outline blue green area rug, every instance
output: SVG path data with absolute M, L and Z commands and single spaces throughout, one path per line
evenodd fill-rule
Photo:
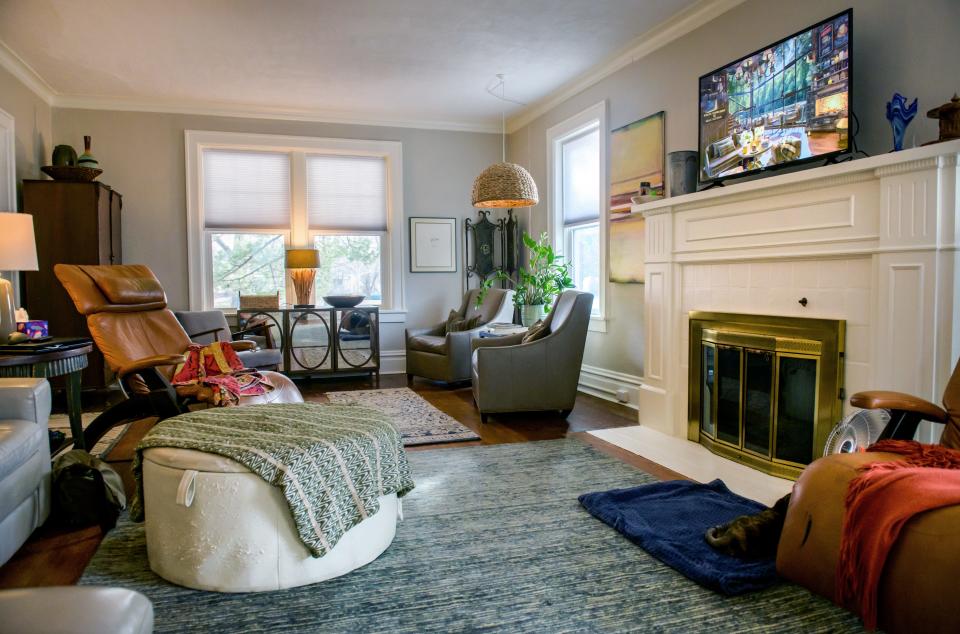
M 107 536 L 80 583 L 119 586 L 140 590 L 153 601 L 156 613 L 156 632 L 498 632 L 861 632 L 855 616 L 802 588 L 784 583 L 750 594 L 726 598 L 687 579 L 588 514 L 576 500 L 581 493 L 651 483 L 654 478 L 575 439 L 488 446 L 450 447 L 408 453 L 417 487 L 404 501 L 404 517 L 393 544 L 378 560 L 343 577 L 322 583 L 279 592 L 222 594 L 190 590 L 169 584 L 149 571 L 142 526 L 123 519 Z

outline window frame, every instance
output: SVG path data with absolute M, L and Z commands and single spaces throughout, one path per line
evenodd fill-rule
M 309 227 L 306 193 L 306 159 L 307 155 L 326 154 L 381 157 L 386 161 L 387 228 L 381 241 L 381 282 L 382 296 L 381 313 L 404 315 L 405 309 L 403 270 L 404 228 L 402 156 L 402 143 L 394 141 L 379 141 L 229 132 L 186 130 L 184 134 L 187 201 L 187 249 L 190 310 L 212 310 L 213 306 L 212 254 L 210 250 L 208 231 L 216 233 L 286 233 L 285 247 L 313 245 L 313 235 L 325 231 Z M 222 149 L 289 153 L 291 162 L 291 221 L 288 227 L 250 229 L 222 227 L 206 229 L 203 215 L 203 152 L 207 149 Z M 292 283 L 287 275 L 285 296 L 293 297 Z M 362 232 L 336 230 L 331 233 L 358 234 Z
M 566 255 L 570 250 L 568 229 L 564 224 L 562 214 L 562 144 L 594 128 L 599 130 L 599 213 L 596 221 L 582 222 L 570 226 L 570 228 L 587 226 L 596 222 L 599 230 L 599 249 L 600 253 L 599 272 L 600 281 L 597 302 L 599 314 L 591 314 L 588 329 L 595 332 L 606 332 L 607 308 L 607 287 L 608 233 L 607 220 L 609 200 L 608 189 L 608 146 L 607 101 L 603 100 L 549 128 L 546 133 L 549 204 L 548 223 L 548 234 L 557 253 Z

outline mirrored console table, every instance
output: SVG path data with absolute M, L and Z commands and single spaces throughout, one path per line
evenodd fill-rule
M 294 376 L 342 375 L 364 373 L 374 376 L 379 380 L 380 364 L 379 333 L 379 308 L 375 306 L 360 306 L 349 308 L 324 307 L 315 308 L 241 309 L 237 312 L 238 326 L 243 329 L 258 323 L 265 324 L 269 335 L 263 345 L 278 347 L 282 350 L 282 373 Z

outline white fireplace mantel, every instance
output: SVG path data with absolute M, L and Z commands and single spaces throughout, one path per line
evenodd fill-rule
M 688 312 L 692 310 L 831 318 L 847 320 L 846 393 L 867 389 L 894 389 L 938 402 L 960 352 L 960 281 L 957 277 L 960 237 L 960 198 L 957 191 L 960 141 L 954 141 L 776 176 L 634 206 L 646 219 L 645 258 L 646 270 L 644 325 L 646 345 L 639 406 L 640 424 L 677 437 L 687 437 Z

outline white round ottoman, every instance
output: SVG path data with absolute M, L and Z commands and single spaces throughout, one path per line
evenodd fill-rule
M 345 574 L 376 559 L 393 541 L 400 508 L 396 494 L 381 496 L 379 511 L 347 531 L 325 557 L 313 558 L 299 537 L 289 507 L 280 489 L 271 485 L 239 463 L 221 456 L 187 449 L 151 448 L 143 451 L 143 495 L 146 512 L 145 527 L 149 564 L 155 573 L 172 582 L 190 588 L 222 592 L 268 591 L 315 583 Z

